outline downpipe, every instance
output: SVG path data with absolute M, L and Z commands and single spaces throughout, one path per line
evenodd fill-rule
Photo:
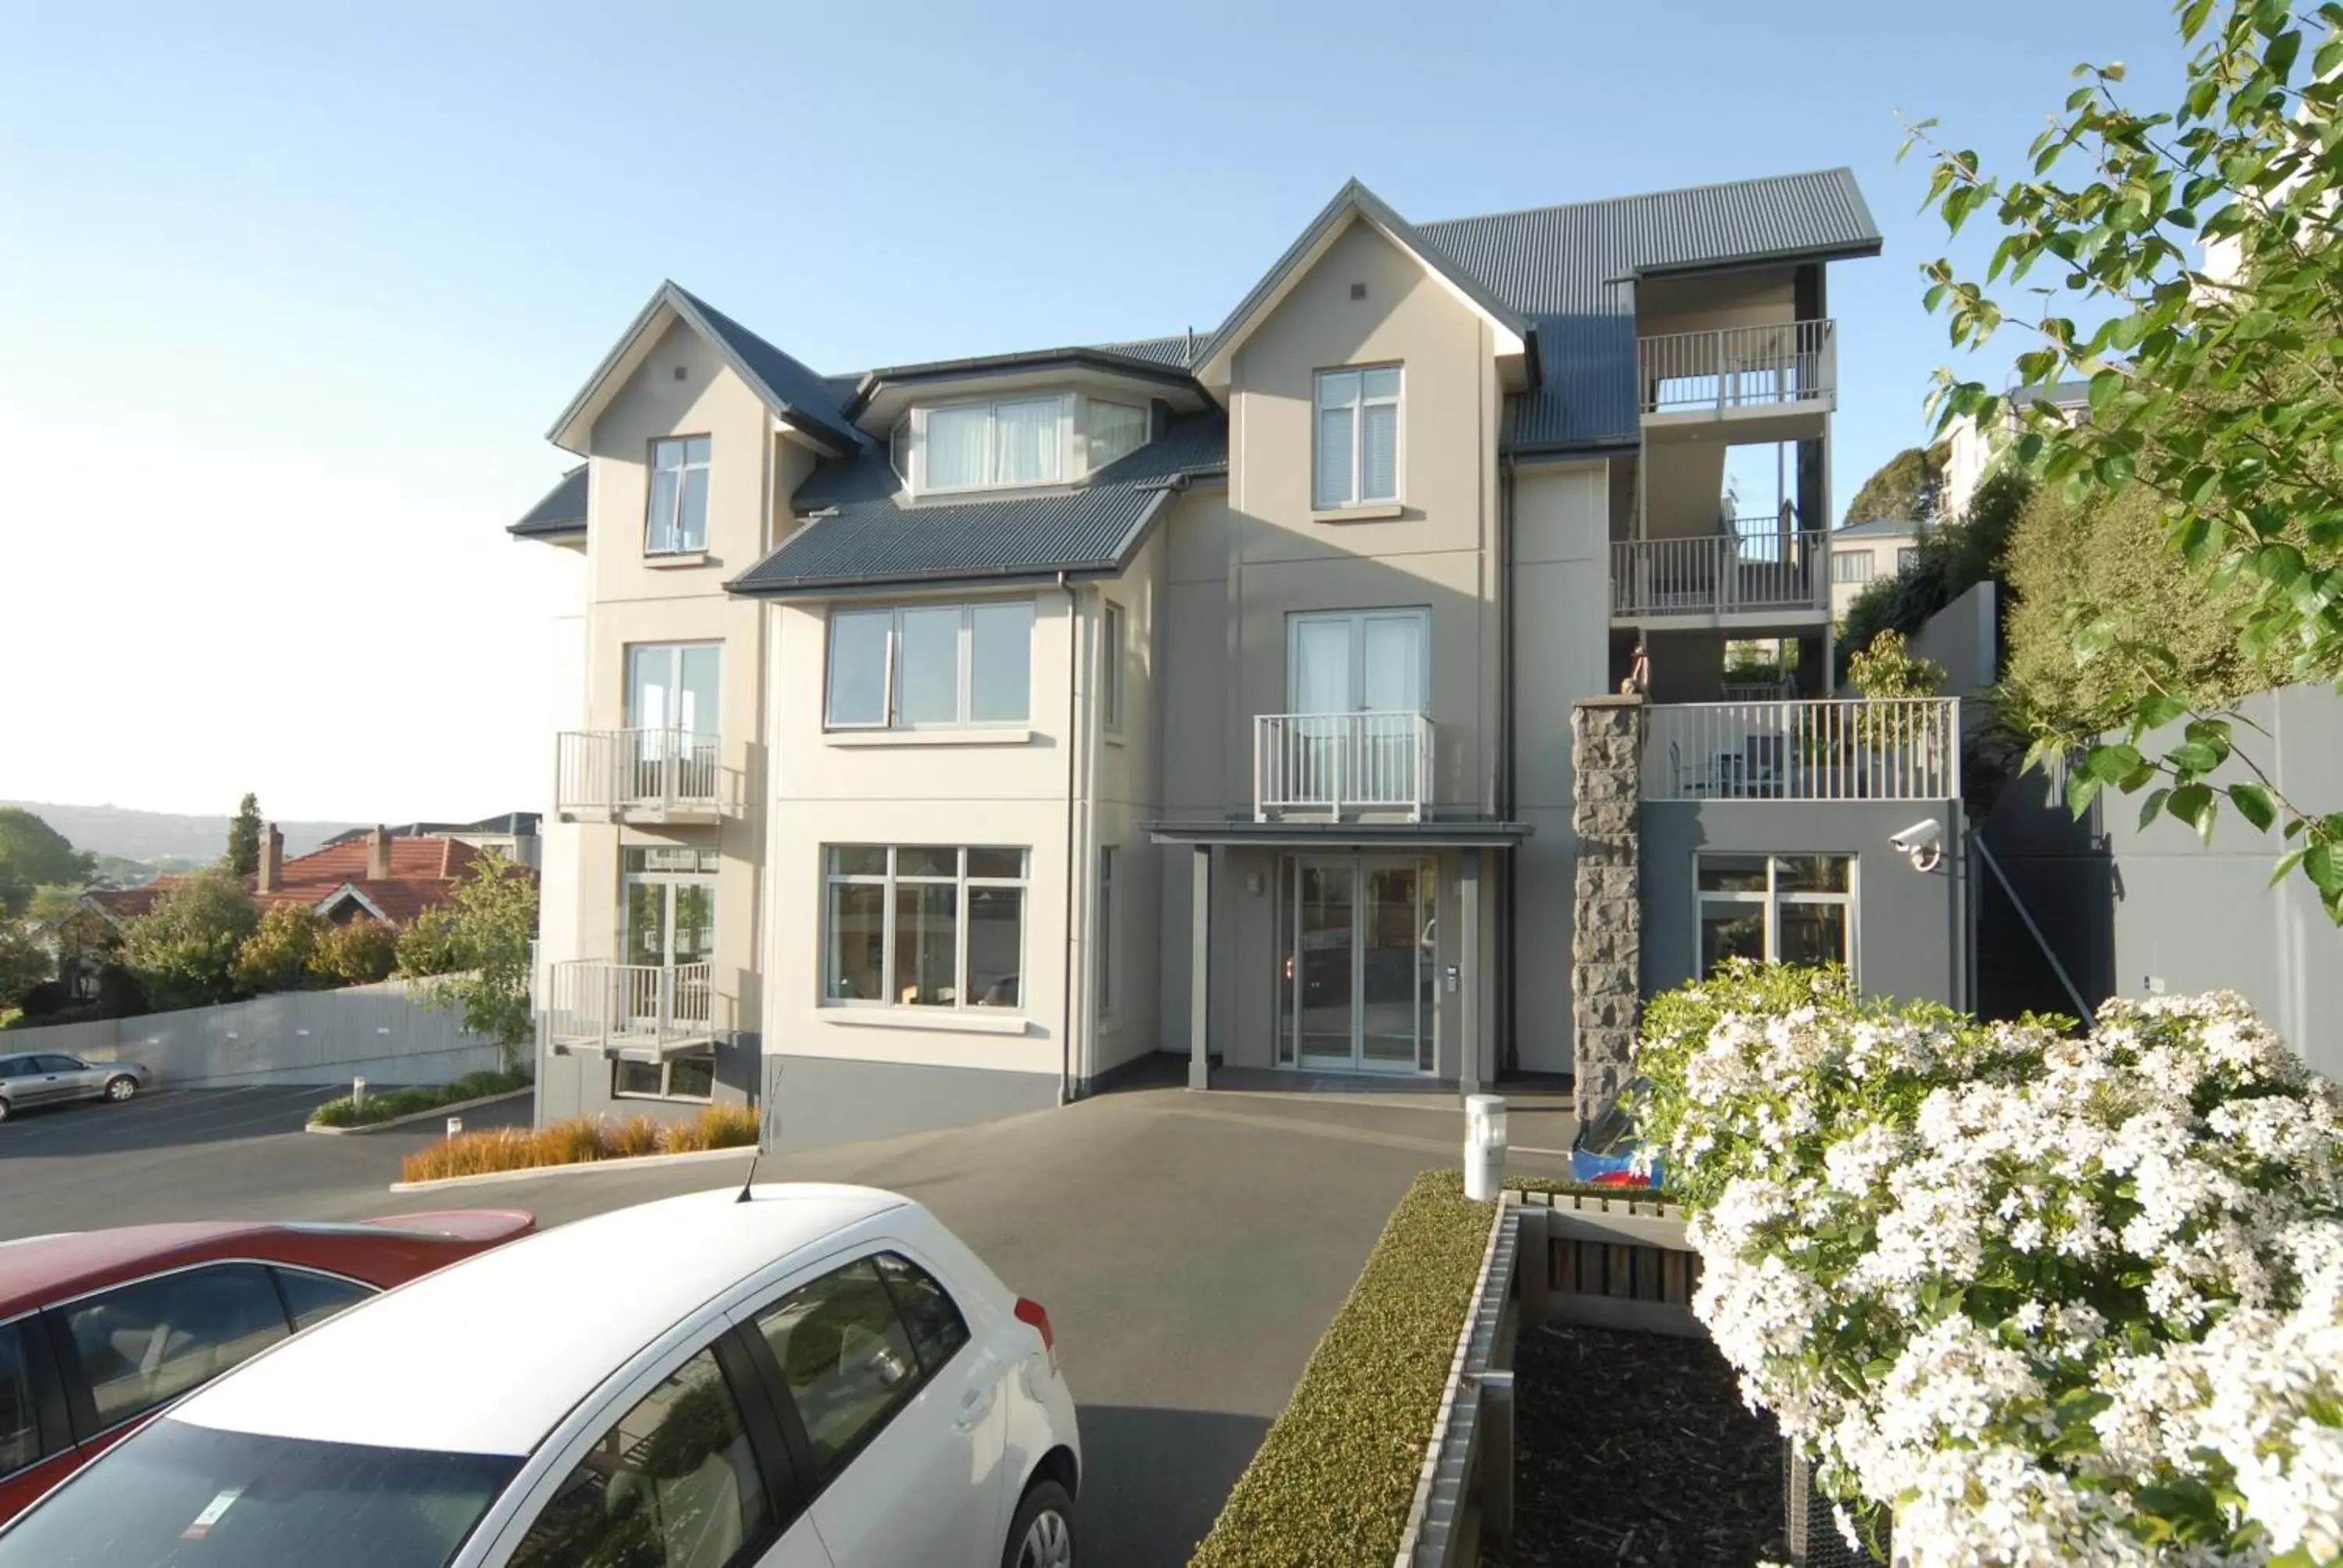
M 1065 791 L 1066 819 L 1063 973 L 1061 1000 L 1061 1066 L 1058 1103 L 1061 1108 L 1073 1101 L 1071 1062 L 1075 1020 L 1075 987 L 1078 950 L 1075 914 L 1077 879 L 1076 749 L 1074 739 L 1079 691 L 1085 683 L 1079 680 L 1081 639 L 1077 593 L 1066 570 L 1057 572 L 1057 585 L 1065 595 L 1068 618 L 1068 696 L 1062 743 L 1066 752 Z

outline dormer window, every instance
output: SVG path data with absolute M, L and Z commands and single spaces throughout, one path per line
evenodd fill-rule
M 1151 416 L 1147 407 L 1066 393 L 935 403 L 910 409 L 889 431 L 889 461 L 893 470 L 914 495 L 1040 487 L 1075 481 L 1136 450 L 1149 439 Z

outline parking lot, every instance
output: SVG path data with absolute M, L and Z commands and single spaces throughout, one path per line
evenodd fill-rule
M 1459 1112 L 1370 1097 L 1192 1094 L 1173 1089 L 1131 1091 L 986 1125 L 767 1159 L 759 1178 L 867 1181 L 924 1201 L 1014 1288 L 1048 1306 L 1080 1409 L 1088 1462 L 1081 1503 L 1087 1561 L 1141 1567 L 1184 1563 L 1286 1397 L 1393 1206 L 1415 1171 L 1455 1161 L 1463 1127 Z M 419 1194 L 389 1194 L 400 1153 L 438 1137 L 437 1121 L 365 1137 L 323 1138 L 298 1131 L 309 1109 L 334 1091 L 270 1090 L 163 1092 L 126 1106 L 92 1105 L 28 1114 L 0 1128 L 0 1238 L 108 1224 L 214 1217 L 348 1218 L 459 1206 L 528 1207 L 546 1224 L 741 1179 L 733 1161 L 492 1182 Z M 1560 1122 L 1516 1141 L 1559 1147 Z M 506 1121 L 527 1120 L 525 1097 L 493 1109 Z M 1531 1157 L 1518 1165 L 1553 1171 L 1554 1161 Z

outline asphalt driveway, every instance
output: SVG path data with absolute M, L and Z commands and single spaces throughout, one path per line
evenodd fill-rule
M 1463 1120 L 1454 1109 L 1375 1096 L 1200 1095 L 1164 1088 L 1131 1091 L 981 1126 L 765 1159 L 759 1178 L 867 1181 L 926 1201 L 1013 1287 L 1048 1307 L 1081 1413 L 1088 1463 L 1081 1503 L 1088 1561 L 1139 1568 L 1184 1563 L 1280 1409 L 1392 1208 L 1416 1171 L 1457 1161 Z M 437 1123 L 363 1138 L 320 1139 L 297 1131 L 322 1091 L 189 1091 L 70 1117 L 63 1111 L 0 1126 L 0 1237 L 138 1221 L 253 1215 L 346 1218 L 474 1204 L 532 1208 L 547 1225 L 661 1196 L 739 1181 L 744 1165 L 725 1162 L 488 1183 L 412 1195 L 386 1192 L 403 1148 L 437 1136 Z M 1567 1120 L 1515 1117 L 1515 1143 L 1564 1147 Z M 1517 1166 L 1554 1171 L 1555 1160 L 1526 1156 Z

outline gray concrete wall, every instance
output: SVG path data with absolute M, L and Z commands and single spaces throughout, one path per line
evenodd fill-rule
M 0 1052 L 52 1050 L 99 1060 L 137 1061 L 153 1069 L 159 1086 L 177 1088 L 340 1082 L 359 1075 L 384 1085 L 436 1083 L 503 1065 L 496 1045 L 462 1030 L 458 1014 L 427 1008 L 406 980 L 331 990 L 273 994 L 241 1002 L 86 1023 L 0 1032 Z
M 2276 831 L 2261 834 L 2225 808 L 2209 848 L 2185 823 L 2161 817 L 2143 830 L 2127 802 L 2112 798 L 2104 819 L 2112 861 L 2114 992 L 2128 997 L 2225 989 L 2241 992 L 2316 1070 L 2343 1079 L 2343 934 L 2328 920 L 2298 870 L 2274 890 L 2268 880 L 2286 843 Z M 2321 815 L 2343 809 L 2343 699 L 2325 686 L 2298 686 L 2249 699 L 2240 706 L 2246 720 L 2234 727 L 2237 744 L 2298 807 Z M 2243 782 L 2252 776 L 2234 761 L 2213 777 L 2217 783 Z M 2180 740 L 2177 727 L 2141 744 L 2150 753 Z
M 1855 979 L 1865 993 L 1962 1005 L 1964 986 L 1961 826 L 1957 802 L 1802 802 L 1713 800 L 1645 803 L 1642 806 L 1643 982 L 1646 997 L 1694 979 L 1698 958 L 1694 857 L 1698 852 L 1838 854 L 1855 857 Z M 1941 822 L 1947 851 L 1932 872 L 1919 872 L 1888 843 L 1892 835 L 1930 816 Z
M 1994 582 L 1980 581 L 1932 618 L 1907 642 L 1907 652 L 1943 664 L 1948 676 L 1940 694 L 1971 699 L 1992 685 L 1997 678 L 1996 600 Z M 1965 704 L 1964 718 L 1973 725 L 1989 718 L 1991 713 L 1981 705 Z
M 738 1033 L 716 1046 L 715 1081 L 710 1099 L 707 1101 L 616 1095 L 612 1091 L 614 1076 L 610 1060 L 600 1053 L 558 1048 L 538 1051 L 537 1118 L 538 1124 L 581 1116 L 623 1120 L 647 1115 L 661 1121 L 689 1121 L 708 1105 L 751 1105 L 759 1102 L 759 1036 Z
M 767 1059 L 776 1113 L 767 1117 L 768 1135 L 775 1151 L 795 1151 L 967 1125 L 1057 1105 L 1059 1084 L 1055 1073 L 1018 1072 L 991 1068 L 953 1068 L 903 1062 L 778 1054 Z

